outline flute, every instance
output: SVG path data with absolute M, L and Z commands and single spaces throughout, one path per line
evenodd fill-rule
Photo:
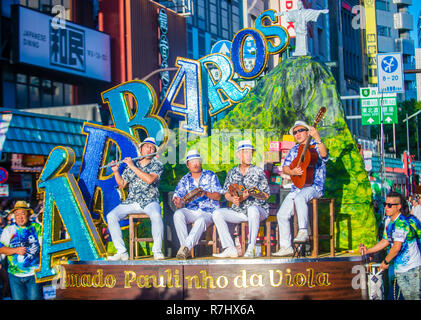
M 134 162 L 134 160 L 138 160 L 146 157 L 152 156 L 158 154 L 158 152 L 154 152 L 156 153 L 153 153 L 137 157 L 132 159 Z M 113 164 L 110 163 L 104 166 L 100 167 L 100 169 L 102 169 L 113 166 L 119 164 L 123 163 L 123 160 L 120 161 Z

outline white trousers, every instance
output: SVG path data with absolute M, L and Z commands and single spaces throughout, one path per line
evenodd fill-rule
M 297 212 L 298 226 L 299 229 L 308 229 L 308 221 L 309 217 L 308 212 L 308 207 L 307 202 L 314 198 L 319 198 L 323 195 L 315 189 L 315 188 L 311 186 L 300 189 L 295 190 L 287 195 L 277 213 L 277 218 L 279 230 L 279 245 L 282 247 L 291 247 L 291 241 L 292 239 L 291 234 L 290 219 L 294 214 L 294 203 Z
M 212 214 L 199 209 L 197 210 L 191 210 L 186 208 L 182 208 L 175 211 L 173 218 L 176 231 L 180 244 L 186 246 L 189 250 L 193 248 L 199 241 L 203 233 L 212 223 Z M 194 224 L 188 234 L 187 224 Z
M 115 207 L 107 216 L 108 227 L 109 229 L 112 241 L 116 249 L 118 254 L 125 253 L 127 252 L 122 235 L 122 233 L 119 222 L 127 217 L 128 214 L 135 213 L 144 213 L 150 216 L 153 241 L 152 253 L 161 252 L 162 248 L 162 243 L 164 230 L 160 204 L 157 202 L 152 202 L 143 208 L 137 203 L 125 204 L 121 204 Z
M 234 242 L 230 234 L 229 229 L 227 223 L 231 223 L 236 224 L 243 222 L 248 221 L 249 230 L 248 239 L 248 245 L 254 247 L 256 243 L 256 239 L 258 234 L 260 222 L 266 219 L 267 215 L 266 211 L 262 208 L 258 206 L 250 206 L 247 210 L 247 214 L 237 212 L 233 210 L 226 208 L 217 209 L 212 213 L 212 218 L 217 229 L 221 242 L 222 248 L 235 247 Z

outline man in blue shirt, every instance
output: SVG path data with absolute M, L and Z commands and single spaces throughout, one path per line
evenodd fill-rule
M 202 169 L 202 160 L 197 150 L 190 150 L 186 156 L 185 162 L 190 172 L 180 179 L 174 192 L 173 201 L 178 210 L 175 211 L 173 219 L 177 235 L 180 242 L 181 246 L 176 255 L 177 259 L 187 259 L 190 255 L 190 251 L 198 242 L 201 236 L 206 229 L 212 222 L 212 214 L 215 209 L 219 207 L 219 201 L 221 196 L 222 188 L 216 174 L 211 171 Z M 201 190 L 197 198 L 192 201 L 185 204 L 183 198 L 194 190 L 200 188 Z M 193 226 L 189 234 L 186 226 L 193 223 Z
M 294 125 L 290 130 L 290 134 L 293 135 L 297 143 L 290 151 L 285 159 L 282 170 L 284 174 L 292 176 L 296 175 L 300 176 L 304 173 L 301 167 L 290 168 L 292 161 L 297 157 L 299 146 L 305 144 L 309 136 L 313 137 L 309 147 L 314 147 L 318 154 L 318 160 L 315 168 L 313 184 L 311 186 L 300 189 L 293 185 L 290 192 L 283 202 L 277 214 L 278 225 L 279 229 L 279 241 L 280 247 L 279 251 L 275 252 L 273 256 L 285 256 L 292 255 L 293 251 L 291 243 L 291 236 L 290 219 L 294 213 L 294 204 L 296 209 L 298 221 L 298 226 L 299 230 L 294 242 L 299 243 L 307 242 L 309 238 L 308 233 L 308 207 L 307 203 L 312 199 L 322 197 L 324 193 L 324 184 L 326 176 L 326 164 L 328 160 L 328 150 L 322 141 L 318 132 L 315 128 L 308 125 L 302 121 L 296 121 Z
M 386 197 L 385 208 L 386 219 L 383 237 L 377 244 L 370 248 L 366 248 L 364 244 L 359 244 L 359 250 L 362 255 L 370 254 L 378 252 L 388 247 L 390 247 L 386 256 L 380 265 L 380 269 L 385 270 L 393 263 L 394 271 L 397 281 L 405 300 L 420 300 L 421 296 L 421 256 L 417 241 L 418 240 L 416 232 L 411 226 L 410 217 L 405 217 L 404 212 L 405 200 L 401 194 L 392 191 L 388 193 Z

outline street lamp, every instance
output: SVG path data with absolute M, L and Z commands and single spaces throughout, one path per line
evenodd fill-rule
M 410 152 L 409 141 L 409 129 L 408 120 L 414 117 L 416 117 L 416 126 L 417 144 L 417 156 L 418 160 L 420 157 L 419 150 L 418 131 L 418 114 L 421 113 L 421 110 L 420 110 L 408 117 L 408 113 L 406 113 L 406 117 L 404 121 L 403 119 L 403 122 L 406 122 L 407 136 L 407 147 L 408 153 Z

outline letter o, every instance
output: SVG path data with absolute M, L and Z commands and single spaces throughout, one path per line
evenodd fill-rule
M 228 285 L 228 278 L 225 276 L 220 276 L 216 279 L 216 283 L 219 288 L 226 288 Z M 222 278 L 224 282 L 224 285 L 221 285 L 220 281 L 221 281 Z
M 110 274 L 105 277 L 105 284 L 107 288 L 113 288 L 115 286 L 116 282 L 116 277 L 115 279 L 114 275 Z
M 305 285 L 307 281 L 306 276 L 302 273 L 296 273 L 293 278 L 293 282 L 295 286 L 301 287 Z
M 239 31 L 234 37 L 232 41 L 231 50 L 231 59 L 234 67 L 234 71 L 242 78 L 251 79 L 256 77 L 260 75 L 263 71 L 266 66 L 268 58 L 267 45 L 266 39 L 262 33 L 256 29 L 248 28 Z M 252 70 L 248 71 L 245 68 L 243 58 L 244 49 L 244 45 L 245 41 L 248 36 L 252 37 L 254 41 L 256 49 L 255 60 L 254 65 Z

